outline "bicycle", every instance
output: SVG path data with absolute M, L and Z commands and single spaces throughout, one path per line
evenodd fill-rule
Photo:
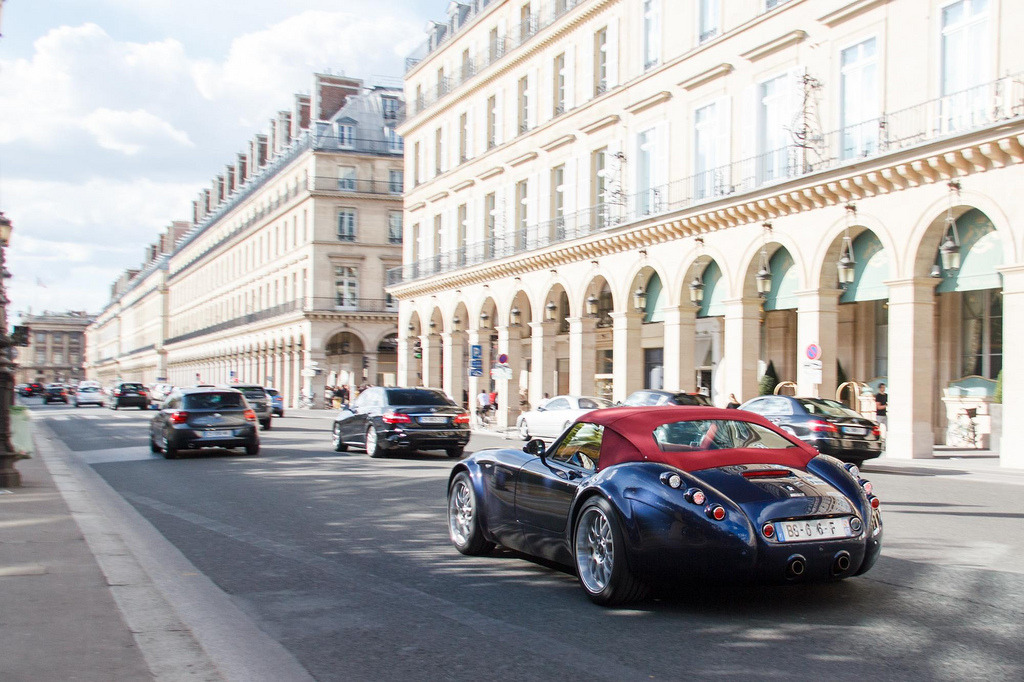
M 977 415 L 977 408 L 965 408 L 958 411 L 956 421 L 951 425 L 949 431 L 950 441 L 949 445 L 964 447 L 969 447 L 973 449 L 978 449 L 977 431 L 974 419 Z

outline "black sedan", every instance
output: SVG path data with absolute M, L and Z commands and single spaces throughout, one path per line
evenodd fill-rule
M 860 464 L 865 460 L 878 457 L 883 449 L 879 424 L 866 418 L 839 402 L 822 398 L 770 395 L 755 398 L 743 404 L 740 408 L 760 415 L 825 454 L 834 456 L 844 461 Z
M 242 393 L 234 389 L 216 388 L 191 388 L 178 390 L 171 394 L 151 421 L 149 438 L 151 451 L 155 453 L 162 452 L 167 459 L 176 458 L 180 450 L 190 450 L 204 448 L 228 448 L 243 447 L 247 455 L 258 455 L 260 447 L 256 424 L 257 417 L 254 411 L 246 402 Z
M 470 437 L 469 414 L 440 391 L 424 388 L 392 388 L 372 387 L 363 391 L 350 406 L 344 406 L 335 418 L 333 429 L 333 446 L 335 451 L 345 451 L 351 446 L 362 448 L 372 457 L 380 457 L 390 451 L 431 450 L 444 449 L 449 457 L 461 457 Z
M 669 406 L 602 409 L 583 415 L 548 449 L 537 439 L 522 448 L 481 450 L 456 464 L 449 479 L 448 518 L 450 540 L 462 554 L 487 554 L 497 544 L 575 568 L 581 586 L 594 603 L 612 605 L 640 599 L 653 581 L 750 581 L 772 583 L 837 581 L 867 572 L 875 562 L 881 550 L 882 526 L 878 499 L 856 466 L 822 454 L 752 413 L 714 408 Z
M 44 404 L 48 404 L 51 402 L 61 402 L 67 405 L 68 401 L 68 396 L 66 387 L 58 384 L 51 384 L 46 386 L 42 394 L 43 402 Z

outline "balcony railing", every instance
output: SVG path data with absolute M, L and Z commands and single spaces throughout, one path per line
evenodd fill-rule
M 606 191 L 601 203 L 551 221 L 535 224 L 389 270 L 387 276 L 388 287 L 577 239 L 632 222 L 686 209 L 714 200 L 750 192 L 782 182 L 927 143 L 967 133 L 1024 116 L 1024 80 L 1019 76 L 1010 76 L 967 90 L 931 100 L 866 121 L 821 135 L 802 135 L 800 143 L 764 152 L 759 155 L 706 170 L 673 182 L 639 192 Z
M 403 191 L 403 184 L 386 180 L 378 180 L 357 178 L 315 177 L 309 180 L 308 187 L 310 191 L 347 193 L 400 196 Z

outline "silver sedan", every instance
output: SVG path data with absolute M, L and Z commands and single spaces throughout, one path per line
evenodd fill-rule
M 612 402 L 604 398 L 585 396 L 559 395 L 542 402 L 534 409 L 521 414 L 517 420 L 517 426 L 520 436 L 525 440 L 536 438 L 551 440 L 562 434 L 578 417 L 593 410 L 612 406 Z

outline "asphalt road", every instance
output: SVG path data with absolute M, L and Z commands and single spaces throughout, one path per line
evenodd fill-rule
M 444 490 L 452 462 L 441 453 L 420 453 L 373 461 L 361 452 L 335 453 L 329 447 L 329 419 L 287 416 L 261 435 L 264 450 L 258 458 L 213 451 L 169 462 L 148 452 L 146 412 L 33 405 L 34 413 L 166 537 L 264 631 L 283 645 L 317 680 L 551 679 L 672 680 L 694 676 L 720 678 L 947 679 L 1024 679 L 1024 488 L 1021 479 L 938 469 L 865 468 L 883 503 L 886 543 L 877 566 L 865 576 L 823 586 L 691 588 L 657 597 L 628 609 L 604 609 L 589 603 L 572 574 L 503 550 L 483 559 L 461 556 L 447 542 Z M 475 435 L 468 450 L 521 443 Z

